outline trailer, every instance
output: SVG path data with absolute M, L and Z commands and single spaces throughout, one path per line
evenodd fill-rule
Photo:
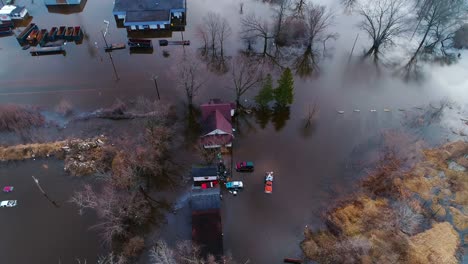
M 49 47 L 33 48 L 30 52 L 31 55 L 36 56 L 42 55 L 57 54 L 63 54 L 65 51 L 64 46 L 60 46 L 58 47 Z
M 125 49 L 126 47 L 125 43 L 114 43 L 116 44 L 112 44 L 109 46 L 105 47 L 105 51 L 108 52 L 112 52 L 110 51 L 121 49 Z
M 25 45 L 27 41 L 28 40 L 26 40 L 29 35 L 33 30 L 38 29 L 38 26 L 34 23 L 30 23 L 16 38 L 20 45 Z

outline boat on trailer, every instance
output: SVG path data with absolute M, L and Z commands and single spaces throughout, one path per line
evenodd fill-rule
M 33 46 L 36 45 L 37 45 L 37 37 L 39 33 L 39 29 L 35 29 L 33 30 L 32 30 L 30 34 L 28 36 L 26 40 L 27 40 L 28 44 Z
M 48 35 L 48 41 L 55 41 L 56 36 L 58 29 L 57 27 L 52 27 L 49 32 Z
M 80 41 L 82 39 L 83 35 L 83 33 L 80 26 L 75 26 L 73 32 L 72 39 L 75 41 Z
M 132 49 L 140 48 L 145 49 L 151 49 L 153 48 L 152 41 L 147 39 L 140 39 L 130 38 L 132 39 L 128 39 L 128 46 Z
M 115 50 L 121 49 L 125 49 L 126 47 L 125 43 L 114 43 L 109 46 L 105 47 L 105 51 L 108 52 Z
M 65 26 L 60 26 L 58 29 L 56 36 L 56 39 L 63 39 L 65 34 L 66 28 Z
M 31 32 L 32 31 L 35 29 L 38 29 L 37 25 L 34 23 L 30 23 L 16 38 L 20 45 L 23 45 L 27 43 L 27 38 Z
M 35 56 L 53 54 L 61 54 L 65 51 L 64 46 L 61 46 L 57 47 L 47 47 L 33 48 L 30 52 L 31 55 Z
M 185 46 L 190 45 L 190 41 L 188 40 L 176 41 L 160 40 L 159 39 L 159 44 L 160 46 L 177 45 L 181 45 Z
M 73 40 L 73 34 L 74 28 L 72 27 L 67 27 L 67 28 L 65 32 L 64 39 L 69 41 Z
M 42 46 L 47 42 L 48 30 L 46 29 L 41 29 L 38 35 L 37 39 L 37 43 L 41 46 Z
M 0 35 L 2 36 L 7 35 L 11 35 L 12 33 L 12 29 L 8 27 L 0 27 Z

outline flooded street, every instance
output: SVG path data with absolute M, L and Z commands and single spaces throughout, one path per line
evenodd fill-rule
M 2 238 L 0 242 L 2 263 L 74 263 L 77 259 L 86 260 L 94 264 L 102 248 L 95 230 L 89 230 L 96 222 L 96 217 L 91 212 L 79 217 L 77 208 L 68 201 L 72 193 L 80 188 L 84 182 L 80 179 L 74 179 L 63 171 L 63 162 L 52 160 L 41 160 L 13 163 L 7 165 L 3 164 L 0 168 L 0 186 L 10 185 L 14 187 L 13 193 L 1 193 L 1 200 L 12 199 L 19 201 L 15 208 L 1 208 L 0 213 L 1 225 L 4 227 L 2 231 Z M 32 179 L 32 174 L 38 179 L 41 186 L 51 199 L 60 206 L 56 208 L 40 191 Z
M 225 251 L 241 263 L 279 263 L 284 257 L 297 257 L 301 255 L 299 245 L 305 225 L 316 228 L 322 226 L 321 212 L 337 199 L 354 191 L 359 177 L 351 165 L 359 153 L 356 147 L 377 148 L 375 141 L 385 129 L 410 131 L 404 122 L 407 113 L 447 98 L 463 108 L 468 99 L 466 71 L 467 61 L 465 57 L 458 65 L 443 67 L 435 66 L 428 67 L 426 79 L 419 82 L 405 82 L 384 70 L 378 73 L 359 66 L 346 64 L 355 32 L 354 18 L 345 15 L 337 21 L 336 29 L 341 37 L 336 43 L 332 59 L 323 61 L 320 75 L 305 79 L 295 78 L 294 101 L 288 114 L 268 120 L 258 120 L 254 113 L 241 115 L 237 120 L 233 153 L 233 161 L 253 161 L 256 166 L 254 173 L 234 174 L 234 178 L 244 182 L 245 188 L 237 197 L 226 193 L 222 202 L 222 213 Z M 113 51 L 112 56 L 118 76 L 114 75 L 109 55 L 103 51 L 104 43 L 101 32 L 105 27 L 103 20 L 110 20 L 107 41 L 113 43 L 127 42 L 127 30 L 116 27 L 112 14 L 113 0 L 88 0 L 82 12 L 70 14 L 49 13 L 41 1 L 18 0 L 17 4 L 25 4 L 40 28 L 64 25 L 81 25 L 85 33 L 83 44 L 68 43 L 65 55 L 31 57 L 28 51 L 22 50 L 14 36 L 0 38 L 0 60 L 4 62 L 0 67 L 0 103 L 15 103 L 32 105 L 51 110 L 63 99 L 69 100 L 78 112 L 90 111 L 111 105 L 116 99 L 133 100 L 140 96 L 154 100 L 157 96 L 152 78 L 157 74 L 162 101 L 171 103 L 184 110 L 185 93 L 176 83 L 177 60 L 183 51 L 195 53 L 202 43 L 195 31 L 208 11 L 218 12 L 229 20 L 233 33 L 226 46 L 230 57 L 245 46 L 239 38 L 240 22 L 238 1 L 224 0 L 187 1 L 187 26 L 182 38 L 191 40 L 191 46 L 158 47 L 157 39 L 153 39 L 154 50 L 153 54 L 130 54 L 128 49 Z M 18 199 L 17 208 L 0 208 L 0 225 L 5 227 L 0 245 L 1 263 L 74 263 L 76 258 L 87 259 L 88 263 L 95 263 L 98 255 L 105 251 L 95 230 L 89 230 L 96 222 L 96 216 L 90 211 L 83 216 L 78 215 L 76 207 L 66 200 L 88 180 L 72 177 L 63 172 L 63 163 L 52 159 L 0 164 L 0 186 L 15 185 L 14 193 L 1 193 L 2 199 Z M 231 74 L 217 75 L 206 70 L 205 82 L 194 102 L 198 105 L 213 97 L 234 101 Z M 169 216 L 167 225 L 160 235 L 171 242 L 191 238 L 187 194 L 182 194 L 176 207 L 181 213 Z M 433 144 L 445 142 L 452 133 L 435 129 L 421 134 L 411 131 Z M 246 1 L 245 12 L 256 11 L 268 14 L 272 11 L 259 1 Z M 264 194 L 264 171 L 274 171 L 273 194 Z M 40 192 L 30 176 L 36 176 L 49 196 L 61 205 L 56 209 Z M 317 120 L 309 127 L 304 127 L 309 108 L 315 104 L 318 108 Z M 118 133 L 122 136 L 125 129 L 113 130 L 112 123 L 103 121 L 97 133 Z M 244 94 L 245 105 L 252 105 L 256 90 Z M 365 38 L 358 40 L 359 53 L 367 43 Z M 181 32 L 172 32 L 172 40 L 182 40 Z M 93 131 L 93 126 L 78 126 L 89 134 Z M 82 135 L 69 129 L 61 133 L 68 135 Z M 453 78 L 448 76 L 451 66 L 455 73 Z M 163 57 L 162 50 L 170 52 L 170 57 Z M 330 1 L 334 7 L 338 1 Z

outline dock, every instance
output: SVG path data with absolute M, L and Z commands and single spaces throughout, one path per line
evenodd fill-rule
M 160 46 L 177 45 L 181 45 L 186 46 L 190 45 L 190 41 L 188 40 L 176 41 L 160 40 L 159 39 L 159 44 Z
M 126 44 L 124 43 L 114 43 L 116 44 L 112 44 L 109 46 L 105 47 L 105 51 L 108 52 L 115 50 L 121 49 L 125 49 L 126 48 Z
M 128 46 L 132 49 L 139 49 L 137 48 L 144 49 L 151 49 L 153 48 L 152 41 L 148 39 L 140 39 L 130 38 L 132 39 L 128 39 Z
M 65 51 L 64 46 L 60 46 L 58 47 L 49 47 L 33 48 L 30 52 L 31 55 L 36 56 L 42 55 L 57 54 L 61 54 Z

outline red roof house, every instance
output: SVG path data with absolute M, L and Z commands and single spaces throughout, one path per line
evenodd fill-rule
M 224 103 L 218 100 L 211 100 L 209 103 L 201 105 L 202 121 L 203 133 L 201 137 L 201 142 L 205 148 L 231 147 L 233 138 L 232 125 L 232 117 L 235 109 L 234 104 L 230 103 Z

